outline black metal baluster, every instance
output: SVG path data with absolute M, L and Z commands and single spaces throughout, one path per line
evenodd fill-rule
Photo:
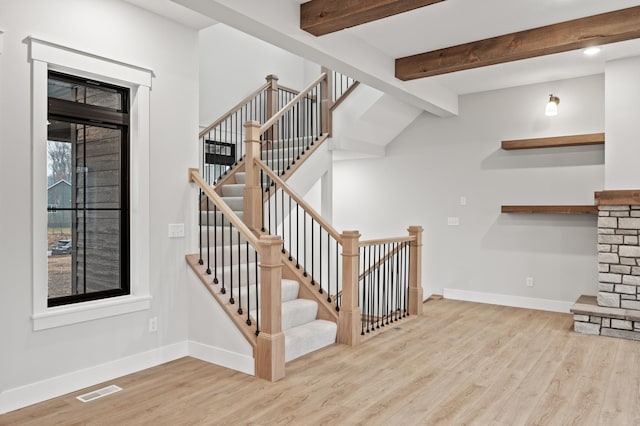
M 221 248 L 222 246 L 221 252 L 222 256 L 221 257 L 221 268 L 222 272 L 221 276 L 222 284 L 221 293 L 226 295 L 226 289 L 225 284 L 226 286 L 225 267 L 225 253 L 226 249 L 225 242 L 225 235 L 224 228 L 225 216 L 226 215 L 222 214 L 221 221 L 222 221 L 220 233 L 221 233 Z
M 386 307 L 387 285 L 387 263 L 384 259 L 387 253 L 388 248 L 387 244 L 383 244 L 380 249 L 381 251 L 381 263 L 380 267 L 382 270 L 381 277 L 382 275 L 382 280 L 381 284 L 382 288 L 382 297 L 380 305 L 380 309 L 381 315 L 380 315 L 382 326 L 383 328 L 385 325 Z
M 291 261 L 293 260 L 292 253 L 292 239 L 293 241 L 292 234 L 292 218 L 293 220 L 292 199 L 290 195 L 289 198 L 289 255 L 288 260 Z
M 218 249 L 217 230 L 217 224 L 218 210 L 216 205 L 214 203 L 214 210 L 213 214 L 214 222 L 214 243 L 216 250 L 214 257 L 214 271 L 215 271 L 213 283 L 218 285 L 218 276 L 217 278 L 218 270 L 218 251 L 222 249 Z M 210 232 L 207 228 L 207 238 Z M 209 212 L 207 212 L 207 219 L 209 216 Z M 209 247 L 209 240 L 207 239 L 207 243 Z M 208 273 L 211 273 L 210 268 Z M 206 227 L 209 228 L 209 226 Z
M 332 300 L 331 295 L 330 285 L 331 275 L 331 257 L 330 250 L 331 252 L 330 238 L 330 234 L 326 230 L 327 234 L 327 300 L 330 304 Z
M 380 299 L 380 283 L 381 285 L 380 278 L 380 268 L 379 265 L 376 269 L 376 275 L 377 279 L 376 286 L 376 305 L 375 309 L 376 315 L 376 328 L 380 329 L 380 304 L 381 306 Z M 377 262 L 378 266 L 380 262 L 380 254 L 381 250 L 380 245 L 376 246 Z
M 255 268 L 256 274 L 255 272 L 256 277 L 255 282 L 255 294 L 256 316 L 256 330 L 255 334 L 259 336 L 260 328 L 259 330 L 260 313 L 260 309 L 258 299 L 259 295 L 258 280 L 258 254 L 256 250 L 255 255 Z
M 203 257 L 203 251 L 202 246 L 203 240 L 202 236 L 203 228 L 202 218 L 203 210 L 202 205 L 203 195 L 203 191 L 198 187 L 198 207 L 199 213 L 198 222 L 199 228 L 198 226 L 199 234 L 199 258 L 198 262 L 200 266 L 204 264 Z
M 297 202 L 296 205 L 296 269 L 300 269 L 300 206 Z
M 272 230 L 273 229 L 274 233 L 276 230 L 275 226 L 272 228 L 272 219 L 271 210 L 272 212 L 271 199 L 271 187 L 272 183 L 270 177 L 266 177 L 269 184 L 268 183 L 266 191 L 267 192 L 268 214 L 268 222 L 267 220 L 269 234 L 272 234 Z
M 307 260 L 307 253 L 308 249 L 307 238 L 307 214 L 306 210 L 303 210 L 303 235 L 304 249 L 303 272 L 303 276 L 306 277 L 308 276 L 307 265 L 308 265 Z M 297 220 L 299 221 L 299 217 Z
M 315 278 L 314 259 L 314 253 L 315 249 L 314 238 L 314 225 L 315 221 L 313 217 L 311 217 L 311 279 L 312 277 L 311 284 L 315 286 L 314 276 Z
M 366 247 L 362 248 L 358 248 L 359 255 L 358 264 L 359 262 L 358 283 L 357 289 L 358 293 L 354 296 L 357 300 L 362 294 L 361 304 L 360 302 L 361 310 L 361 335 L 365 334 L 366 307 L 366 283 L 364 275 L 360 280 L 360 271 L 365 271 L 366 255 Z M 343 289 L 344 292 L 344 286 Z
M 319 99 L 316 105 L 316 109 L 318 116 L 318 132 L 317 130 L 318 137 L 322 135 L 323 134 L 322 127 L 323 129 L 322 110 L 323 108 L 322 99 Z M 322 94 L 322 80 L 320 83 L 320 94 Z M 316 140 L 318 139 L 317 137 Z
M 209 217 L 210 207 L 209 200 L 208 196 L 204 195 L 206 196 L 207 208 L 207 227 L 206 231 L 207 249 L 207 267 L 206 272 L 209 276 L 211 274 L 210 261 L 210 246 L 209 237 L 210 239 L 209 232 L 210 232 L 209 225 Z M 214 207 L 215 209 L 215 204 Z
M 319 293 L 323 295 L 323 275 L 322 248 L 322 228 L 320 224 L 318 224 L 319 232 L 318 238 L 319 244 Z
M 373 269 L 373 265 L 375 262 L 375 246 L 370 246 L 371 255 L 369 264 L 368 268 L 370 277 L 371 289 L 369 305 L 369 316 L 371 324 L 371 331 L 375 331 L 375 310 L 376 296 L 375 291 L 376 285 L 375 277 L 376 279 L 375 270 Z
M 261 222 L 261 228 L 262 232 L 266 232 L 265 223 L 265 216 L 264 212 L 265 198 L 266 195 L 264 185 L 264 170 L 260 168 L 260 184 L 262 197 L 262 201 L 260 204 L 260 208 L 261 214 L 260 212 Z
M 339 244 L 338 240 L 335 240 L 335 244 L 336 266 L 335 270 L 336 272 L 335 289 L 336 301 L 336 311 L 340 312 L 340 305 L 341 299 L 339 295 L 339 264 L 340 266 L 339 259 Z M 358 296 L 357 294 L 354 296 L 357 301 Z
M 405 282 L 403 286 L 404 293 L 404 297 L 403 316 L 404 317 L 409 315 L 407 308 L 408 289 L 409 279 L 409 270 L 410 263 L 408 249 L 405 245 L 404 255 L 404 259 L 405 263 L 404 268 L 405 272 L 404 274 Z

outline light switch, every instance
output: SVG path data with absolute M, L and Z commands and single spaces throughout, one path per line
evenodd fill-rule
M 184 237 L 185 233 L 184 226 L 183 222 L 178 224 L 169 224 L 168 229 L 168 234 L 169 238 L 175 238 Z
M 450 226 L 458 226 L 459 224 L 459 217 L 448 217 L 447 220 L 447 224 Z

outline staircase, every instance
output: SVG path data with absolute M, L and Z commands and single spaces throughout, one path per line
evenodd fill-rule
M 282 322 L 281 326 L 285 337 L 285 363 L 304 355 L 335 343 L 337 331 L 337 323 L 318 318 L 318 301 L 299 297 L 300 283 L 296 280 L 282 279 L 282 303 L 281 308 Z M 226 183 L 220 186 L 221 198 L 234 212 L 239 218 L 243 218 L 243 196 L 245 185 L 246 173 L 239 172 L 234 175 L 235 183 Z M 240 276 L 245 277 L 247 259 L 241 256 L 236 258 L 234 263 L 225 267 L 225 276 L 227 277 L 234 271 L 241 271 Z M 259 308 L 261 305 L 259 284 L 255 287 L 250 287 L 249 293 L 244 295 L 243 305 L 248 306 L 248 300 L 253 300 L 257 297 Z M 222 241 L 218 238 L 214 252 L 219 253 L 228 253 L 231 249 L 232 241 L 227 242 L 226 246 L 222 246 Z M 250 316 L 255 322 L 257 315 L 257 310 L 250 310 Z M 285 152 L 277 152 L 276 158 L 284 158 Z M 276 163 L 281 166 L 288 163 L 281 160 Z M 246 280 L 240 282 L 238 288 L 246 284 Z M 280 140 L 277 145 L 284 144 Z M 276 173 L 283 174 L 279 169 Z M 288 160 L 294 161 L 295 157 Z M 234 294 L 238 294 L 237 288 Z
M 199 253 L 186 256 L 188 263 L 217 303 L 210 309 L 225 313 L 250 347 L 255 369 L 240 369 L 272 381 L 285 377 L 285 363 L 335 343 L 354 345 L 384 330 L 386 326 L 421 311 L 422 291 L 419 283 L 420 267 L 421 227 L 410 227 L 408 236 L 360 242 L 357 230 L 339 233 L 301 198 L 291 186 L 305 192 L 316 180 L 331 156 L 325 143 L 331 131 L 331 113 L 338 102 L 336 96 L 345 86 L 331 94 L 331 72 L 323 71 L 322 75 L 301 92 L 278 88 L 276 76 L 267 76 L 267 83 L 202 132 L 202 164 L 200 169 L 191 169 L 188 176 L 198 189 L 199 227 Z M 229 327 L 229 322 L 216 317 L 212 327 Z M 227 348 L 213 349 L 228 358 Z M 301 167 L 312 167 L 312 173 L 300 173 Z M 226 334 L 216 331 L 215 335 L 236 336 L 236 331 Z M 209 333 L 199 330 L 200 340 Z M 353 92 L 354 85 L 343 93 Z

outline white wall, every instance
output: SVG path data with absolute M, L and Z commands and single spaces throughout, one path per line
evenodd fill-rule
M 211 123 L 264 83 L 266 75 L 273 74 L 279 76 L 279 83 L 290 88 L 299 90 L 319 75 L 319 67 L 293 54 L 223 24 L 217 24 L 200 31 L 200 126 L 205 127 Z
M 409 224 L 424 226 L 423 285 L 426 294 L 442 294 L 444 288 L 504 295 L 572 302 L 581 294 L 594 294 L 596 287 L 596 220 L 594 216 L 526 215 L 500 214 L 500 204 L 593 204 L 593 192 L 602 189 L 604 153 L 602 146 L 513 151 L 500 150 L 500 140 L 600 132 L 604 130 L 604 78 L 600 75 L 469 95 L 460 97 L 460 116 L 448 118 L 436 118 L 425 113 L 388 146 L 386 158 L 335 162 L 334 167 L 334 222 L 338 230 L 353 229 L 360 230 L 364 238 L 404 235 Z M 561 97 L 559 116 L 544 117 L 544 108 L 549 92 Z M 447 217 L 459 217 L 461 226 L 447 226 Z M 533 289 L 525 286 L 526 276 L 535 277 Z M 467 205 L 460 206 L 460 196 L 467 197 Z
M 640 177 L 637 162 L 640 155 L 640 57 L 634 57 L 608 62 L 605 69 L 606 115 L 605 128 L 607 141 L 606 146 L 605 190 L 640 189 Z
M 198 41 L 196 32 L 123 2 L 111 0 L 61 0 L 54 2 L 43 0 L 25 0 L 18 2 L 0 1 L 0 28 L 4 33 L 4 47 L 0 60 L 0 191 L 2 207 L 0 230 L 2 245 L 0 288 L 0 320 L 3 325 L 0 332 L 0 411 L 18 403 L 20 391 L 32 398 L 36 392 L 28 386 L 41 381 L 59 377 L 39 396 L 44 397 L 57 386 L 64 383 L 66 375 L 85 369 L 79 384 L 92 379 L 96 367 L 107 378 L 110 367 L 128 356 L 124 369 L 148 365 L 146 355 L 152 353 L 162 361 L 162 350 L 186 341 L 187 333 L 185 289 L 187 270 L 184 253 L 196 250 L 187 239 L 167 239 L 167 223 L 185 223 L 187 230 L 195 226 L 192 219 L 195 194 L 186 180 L 186 168 L 197 165 L 198 87 Z M 150 166 L 150 274 L 152 302 L 150 310 L 34 332 L 32 324 L 31 182 L 30 67 L 25 39 L 28 35 L 104 57 L 152 69 L 155 74 L 151 93 Z M 148 318 L 158 316 L 158 333 L 148 333 Z

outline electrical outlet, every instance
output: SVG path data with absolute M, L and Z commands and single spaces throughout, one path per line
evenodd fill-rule
M 534 278 L 532 277 L 527 277 L 526 280 L 526 286 L 529 287 L 533 287 L 534 285 Z
M 461 196 L 459 201 L 461 206 L 465 206 L 467 204 L 467 200 L 465 196 Z
M 149 319 L 149 332 L 157 332 L 158 328 L 157 317 L 153 317 Z

